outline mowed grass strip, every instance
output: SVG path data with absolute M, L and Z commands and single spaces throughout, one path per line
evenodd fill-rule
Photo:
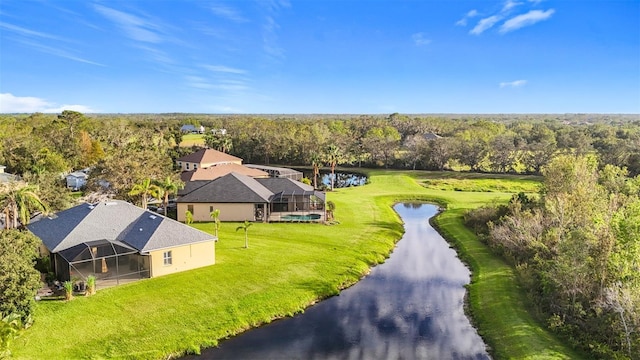
M 490 348 L 492 355 L 498 359 L 579 359 L 583 357 L 572 350 L 557 339 L 537 322 L 526 310 L 528 306 L 524 291 L 519 287 L 514 270 L 480 241 L 474 233 L 464 226 L 462 209 L 456 209 L 439 214 L 432 222 L 443 236 L 457 249 L 460 256 L 472 269 L 472 280 L 468 287 L 468 302 L 474 324 L 477 324 L 478 331 Z
M 304 311 L 305 307 L 321 299 L 337 294 L 339 290 L 356 282 L 369 271 L 370 267 L 384 261 L 403 232 L 402 222 L 390 206 L 397 201 L 430 201 L 439 203 L 454 212 L 444 212 L 458 217 L 463 209 L 479 206 L 486 203 L 507 201 L 511 193 L 454 192 L 423 188 L 418 182 L 432 173 L 416 172 L 371 171 L 371 185 L 338 190 L 327 195 L 336 205 L 336 217 L 340 224 L 333 226 L 291 223 L 253 224 L 249 229 L 249 249 L 244 249 L 244 231 L 236 231 L 238 223 L 222 223 L 216 248 L 216 265 L 103 290 L 88 298 L 81 297 L 69 302 L 48 301 L 38 302 L 35 311 L 35 324 L 16 341 L 12 349 L 15 357 L 21 359 L 115 358 L 142 359 L 155 359 L 197 351 L 202 347 L 215 346 L 219 340 L 280 317 L 288 316 Z M 548 358 L 550 348 L 560 358 L 575 358 L 570 351 L 535 323 L 524 309 L 514 276 L 496 276 L 494 281 L 485 280 L 481 274 L 508 273 L 511 269 L 479 242 L 478 247 L 460 248 L 479 276 L 471 287 L 471 307 L 477 325 L 499 358 Z M 461 232 L 461 223 L 442 221 L 440 226 L 451 234 L 469 236 L 474 234 Z M 200 223 L 192 226 L 213 233 L 212 223 Z

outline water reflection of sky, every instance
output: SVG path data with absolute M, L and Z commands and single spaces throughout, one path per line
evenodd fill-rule
M 204 351 L 202 358 L 229 359 L 488 359 L 484 344 L 463 312 L 464 285 L 469 282 L 469 270 L 457 259 L 456 254 L 428 223 L 428 218 L 435 214 L 437 207 L 430 205 L 414 206 L 396 205 L 395 209 L 404 220 L 406 232 L 391 256 L 385 263 L 374 268 L 370 275 L 338 296 L 326 300 L 306 310 L 304 314 L 272 323 L 221 343 L 220 348 Z

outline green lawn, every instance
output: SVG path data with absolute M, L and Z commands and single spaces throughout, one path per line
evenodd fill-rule
M 182 140 L 180 144 L 181 147 L 190 147 L 196 145 L 200 146 L 204 145 L 204 134 L 187 134 L 183 135 Z
M 14 343 L 13 352 L 16 358 L 33 359 L 106 358 L 156 359 L 191 351 L 197 352 L 201 346 L 213 346 L 221 339 L 276 318 L 301 312 L 305 307 L 354 283 L 373 265 L 383 261 L 403 232 L 402 223 L 391 207 L 394 202 L 412 200 L 437 202 L 449 209 L 437 221 L 445 234 L 452 235 L 475 272 L 470 291 L 471 307 L 477 325 L 498 358 L 578 358 L 573 353 L 535 323 L 524 309 L 522 293 L 518 290 L 512 270 L 460 225 L 460 216 L 463 209 L 509 199 L 511 193 L 447 191 L 426 188 L 418 184 L 433 173 L 413 172 L 371 171 L 371 185 L 338 190 L 327 195 L 336 205 L 336 217 L 340 224 L 331 226 L 316 224 L 255 224 L 249 228 L 249 249 L 244 249 L 244 232 L 235 230 L 238 223 L 222 223 L 216 250 L 217 265 L 99 291 L 94 297 L 78 298 L 68 303 L 51 301 L 37 303 L 35 314 L 36 324 Z M 193 224 L 203 230 L 213 232 L 211 223 Z

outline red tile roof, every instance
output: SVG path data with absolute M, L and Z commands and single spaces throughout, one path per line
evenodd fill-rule
M 218 178 L 233 172 L 248 176 L 254 178 L 265 178 L 270 177 L 268 173 L 261 170 L 245 167 L 245 166 L 233 163 L 225 163 L 206 168 L 200 168 L 194 171 L 186 172 L 182 172 L 181 178 L 183 181 L 212 180 Z
M 212 149 L 202 149 L 196 152 L 182 157 L 177 159 L 177 161 L 193 163 L 204 164 L 231 163 L 241 163 L 242 159 L 219 151 Z

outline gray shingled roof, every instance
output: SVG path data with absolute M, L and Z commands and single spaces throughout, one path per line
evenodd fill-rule
M 324 201 L 326 195 L 322 192 L 314 190 L 313 186 L 308 185 L 298 181 L 288 178 L 262 178 L 260 179 L 255 179 L 275 194 L 269 200 L 286 195 L 314 195 Z
M 273 193 L 253 178 L 237 173 L 231 173 L 211 181 L 180 197 L 177 201 L 179 203 L 268 203 Z
M 85 203 L 58 213 L 53 217 L 46 217 L 27 226 L 29 230 L 39 237 L 51 252 L 58 252 L 86 242 L 99 240 L 120 241 L 133 247 L 139 251 L 145 252 L 215 239 L 211 235 L 155 213 L 150 212 L 123 201 L 114 200 L 93 205 Z
M 295 192 L 298 193 L 304 191 L 312 191 L 314 190 L 313 186 L 308 185 L 298 181 L 287 178 L 260 178 L 256 180 L 272 192 L 275 193 L 285 192 L 286 193 L 291 193 Z
M 182 196 L 187 194 L 211 182 L 211 180 L 197 180 L 195 181 L 185 181 L 185 185 L 183 189 L 178 190 L 177 196 Z

